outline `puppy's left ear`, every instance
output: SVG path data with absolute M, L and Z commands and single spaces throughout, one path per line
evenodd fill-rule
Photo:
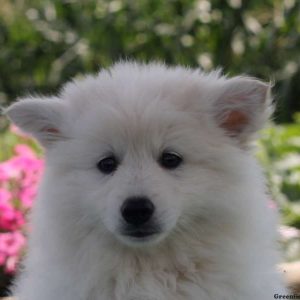
M 14 103 L 3 111 L 13 123 L 23 131 L 33 136 L 42 146 L 46 148 L 58 141 L 66 138 L 67 117 L 67 113 L 65 105 L 62 100 L 55 97 L 43 98 L 37 98 L 29 97 L 31 98 L 26 98 Z
M 213 114 L 216 121 L 219 127 L 224 130 L 227 135 L 237 140 L 239 144 L 243 144 L 249 141 L 252 135 L 257 131 L 262 128 L 265 123 L 273 112 L 271 95 L 270 91 L 271 87 L 270 85 L 253 78 L 241 76 L 226 80 L 220 91 L 221 92 L 214 103 Z

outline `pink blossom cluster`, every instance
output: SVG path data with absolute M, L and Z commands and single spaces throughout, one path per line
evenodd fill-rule
M 29 146 L 25 144 L 17 144 L 14 149 L 14 155 L 9 159 L 0 163 L 0 267 L 7 273 L 14 273 L 17 265 L 21 257 L 26 241 L 26 233 L 28 229 L 25 224 L 25 220 L 26 216 L 33 204 L 37 190 L 37 184 L 43 169 L 43 162 Z

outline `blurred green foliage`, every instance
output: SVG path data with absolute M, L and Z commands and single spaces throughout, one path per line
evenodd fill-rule
M 300 133 L 300 114 L 295 116 L 295 121 L 293 124 L 272 126 L 261 132 L 261 137 L 258 144 L 259 148 L 258 157 L 263 166 L 267 176 L 270 191 L 272 195 L 282 212 L 283 222 L 287 225 L 293 226 L 300 229 Z
M 127 0 L 86 0 L 82 1 L 70 0 L 1 0 L 0 15 L 0 99 L 2 104 L 12 101 L 15 97 L 32 92 L 47 93 L 55 91 L 64 82 L 81 73 L 95 72 L 101 67 L 106 67 L 118 59 L 162 60 L 170 64 L 182 64 L 192 66 L 201 66 L 205 71 L 221 66 L 227 74 L 247 73 L 269 80 L 276 80 L 275 92 L 278 103 L 277 121 L 291 121 L 292 112 L 300 110 L 300 66 L 300 1 L 296 0 L 214 0 L 210 1 L 204 0 L 141 0 L 137 1 Z

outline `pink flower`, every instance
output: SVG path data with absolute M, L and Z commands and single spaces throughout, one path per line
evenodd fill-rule
M 17 256 L 10 256 L 7 260 L 5 266 L 5 270 L 8 274 L 12 274 L 15 273 L 19 261 L 19 257 Z
M 22 204 L 24 207 L 25 208 L 31 208 L 33 204 L 33 202 L 36 196 L 36 188 L 29 185 L 29 186 L 21 190 L 18 197 L 22 203 Z
M 24 234 L 28 229 L 25 225 L 25 218 L 28 211 L 31 208 L 36 197 L 37 189 L 37 184 L 43 170 L 43 162 L 27 144 L 19 144 L 15 146 L 15 155 L 9 159 L 0 163 L 0 264 L 6 273 L 14 273 L 26 242 Z
M 15 146 L 15 153 L 19 156 L 34 159 L 36 158 L 36 156 L 35 154 L 29 146 L 25 144 L 19 144 Z
M 14 159 L 12 159 L 1 163 L 0 166 L 0 183 L 1 181 L 3 182 L 8 180 L 9 179 L 14 178 L 18 178 L 20 174 L 20 171 L 18 167 L 17 169 L 14 163 Z
M 1 206 L 0 217 L 0 228 L 11 231 L 11 230 L 15 230 L 21 228 L 25 223 L 25 219 L 22 213 L 13 207 L 9 204 L 7 204 Z
M 11 200 L 12 196 L 10 192 L 7 189 L 3 188 L 0 187 L 0 207 L 2 203 L 3 204 L 7 203 Z
M 296 238 L 300 238 L 300 230 L 296 228 L 288 226 L 282 225 L 279 228 L 279 232 L 283 240 L 288 240 Z
M 0 163 L 0 183 L 6 181 L 8 178 L 4 165 L 4 163 Z
M 4 253 L 0 252 L 0 266 L 5 264 L 6 260 L 6 255 Z
M 0 265 L 4 266 L 4 268 L 5 272 L 10 273 L 14 273 L 16 269 L 22 250 L 26 242 L 25 238 L 21 232 L 15 231 L 16 232 L 8 233 L 0 233 Z
M 0 236 L 0 253 L 3 253 L 9 256 L 19 255 L 22 248 L 25 244 L 25 238 L 22 233 L 18 232 L 19 231 L 15 231 L 11 233 L 1 233 Z
M 3 201 L 0 201 L 0 217 L 2 214 L 2 217 L 5 213 L 5 212 L 10 210 L 13 209 L 12 205 L 7 200 L 6 202 L 4 198 Z
M 12 124 L 9 129 L 11 132 L 23 138 L 28 139 L 29 137 L 16 126 Z

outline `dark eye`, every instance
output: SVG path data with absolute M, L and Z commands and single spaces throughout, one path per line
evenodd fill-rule
M 159 160 L 159 164 L 164 168 L 169 169 L 174 169 L 178 167 L 182 162 L 183 161 L 182 157 L 175 153 L 171 152 L 163 152 Z
M 113 173 L 117 168 L 118 167 L 118 163 L 117 159 L 113 156 L 111 156 L 103 159 L 98 162 L 97 167 L 102 173 L 107 174 Z

